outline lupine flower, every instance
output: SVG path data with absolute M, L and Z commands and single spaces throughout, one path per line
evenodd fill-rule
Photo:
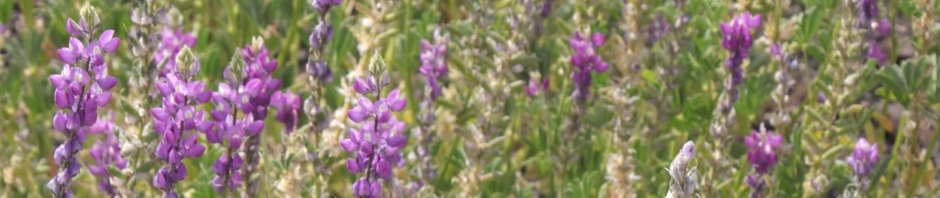
M 342 0 L 313 0 L 312 4 L 315 9 L 319 12 L 324 13 L 328 12 L 331 7 L 340 5 L 342 2 Z
M 531 78 L 526 88 L 526 93 L 531 97 L 532 97 L 540 93 L 546 93 L 548 92 L 550 83 L 548 78 L 543 78 L 540 83 L 539 80 L 533 78 L 532 80 Z
M 780 43 L 774 43 L 771 47 L 770 49 L 771 55 L 776 56 L 780 56 L 781 54 L 781 49 Z
M 350 129 L 348 138 L 341 141 L 343 149 L 357 156 L 347 159 L 347 170 L 354 174 L 365 172 L 352 186 L 352 191 L 355 196 L 362 197 L 382 197 L 382 187 L 378 179 L 390 179 L 392 175 L 392 166 L 403 167 L 404 163 L 398 150 L 407 144 L 407 137 L 402 133 L 405 129 L 405 123 L 400 121 L 390 113 L 400 111 L 405 107 L 407 100 L 401 96 L 399 90 L 393 90 L 385 97 L 380 96 L 382 86 L 386 85 L 387 79 L 381 79 L 377 81 L 375 77 L 371 77 L 364 79 L 356 79 L 357 84 L 362 84 L 355 89 L 359 93 L 367 96 L 358 98 L 358 105 L 347 112 L 350 120 L 361 124 L 360 129 Z M 366 97 L 372 93 L 378 98 L 374 101 Z M 388 78 L 386 74 L 383 78 Z
M 175 28 L 165 27 L 161 33 L 161 40 L 157 47 L 156 53 L 154 55 L 154 59 L 158 64 L 163 63 L 164 65 L 161 75 L 165 75 L 165 74 L 175 70 L 176 64 L 176 57 L 184 46 L 191 48 L 196 45 L 197 40 L 193 32 L 183 32 L 183 28 Z
M 864 177 L 869 175 L 877 163 L 879 158 L 879 154 L 878 145 L 869 143 L 866 138 L 861 138 L 857 140 L 855 148 L 852 155 L 848 157 L 847 162 L 853 169 L 854 173 L 859 176 Z
M 827 99 L 824 94 L 824 93 L 820 91 L 820 92 L 817 93 L 817 103 L 824 103 L 828 100 Z
M 58 131 L 63 132 L 68 139 L 55 150 L 54 158 L 59 167 L 59 173 L 45 185 L 50 189 L 54 197 L 71 197 L 72 193 L 69 188 L 71 181 L 80 171 L 80 166 L 75 156 L 82 148 L 90 126 L 94 126 L 98 119 L 98 108 L 104 108 L 109 102 L 112 95 L 108 91 L 116 85 L 117 79 L 107 74 L 107 65 L 104 61 L 103 54 L 115 51 L 121 40 L 113 37 L 113 30 L 106 30 L 94 41 L 83 43 L 74 37 L 70 38 L 69 47 L 58 49 L 57 53 L 60 59 L 66 64 L 60 74 L 50 75 L 49 80 L 56 89 L 53 99 L 56 107 L 60 108 L 52 120 L 53 128 Z M 95 8 L 87 4 L 81 10 L 81 25 L 70 19 L 66 29 L 71 34 L 83 37 L 87 40 L 92 40 L 92 36 L 99 22 Z
M 731 94 L 733 100 L 737 100 L 738 93 L 737 86 L 743 82 L 743 72 L 742 68 L 743 60 L 749 56 L 749 51 L 753 43 L 752 34 L 751 30 L 761 25 L 761 15 L 752 15 L 748 12 L 745 13 L 737 16 L 729 22 L 721 24 L 721 31 L 723 35 L 722 40 L 722 46 L 732 54 L 725 60 L 725 65 L 732 77 L 731 84 L 726 88 Z
M 333 28 L 326 20 L 326 16 L 330 8 L 341 4 L 343 0 L 314 0 L 311 5 L 319 12 L 320 16 L 319 22 L 311 33 L 309 37 L 310 52 L 313 54 L 310 56 L 316 58 L 309 58 L 305 68 L 306 72 L 311 76 L 313 80 L 325 84 L 332 81 L 332 71 L 328 64 L 323 59 L 324 53 L 324 48 L 328 42 L 333 38 Z
M 766 181 L 761 177 L 763 176 L 759 174 L 757 175 L 748 175 L 746 178 L 746 182 L 751 189 L 751 194 L 750 192 L 749 198 L 762 198 L 764 197 L 763 192 L 765 188 L 766 190 L 767 185 Z
M 264 121 L 254 121 L 250 114 L 252 108 L 241 108 L 244 105 L 250 105 L 250 92 L 257 92 L 257 90 L 248 90 L 246 83 L 242 83 L 246 63 L 240 53 L 235 53 L 229 65 L 226 69 L 225 81 L 219 83 L 218 91 L 212 94 L 212 100 L 217 108 L 210 113 L 211 120 L 206 120 L 198 124 L 198 130 L 205 133 L 207 142 L 221 144 L 226 148 L 225 153 L 219 157 L 213 165 L 212 170 L 216 175 L 211 184 L 216 191 L 221 193 L 229 189 L 236 189 L 242 185 L 243 179 L 241 169 L 244 163 L 238 152 L 246 135 L 259 134 L 264 125 Z M 239 118 L 238 113 L 245 109 L 249 111 L 244 111 L 244 115 Z
M 871 21 L 870 20 L 878 18 L 880 14 L 880 12 L 877 4 L 878 0 L 860 0 L 858 4 L 859 6 L 859 15 L 860 23 L 865 24 L 869 23 Z
M 264 121 L 267 115 L 272 95 L 280 86 L 280 80 L 270 77 L 277 68 L 277 61 L 270 58 L 268 50 L 265 48 L 263 39 L 260 37 L 255 37 L 250 44 L 241 49 L 241 55 L 245 63 L 244 72 L 244 93 L 248 97 L 242 96 L 242 100 L 239 105 L 242 111 L 254 121 Z M 258 150 L 260 146 L 260 133 L 252 133 L 246 135 L 248 138 L 244 146 L 245 158 L 246 166 L 243 167 L 243 176 L 250 179 L 255 170 L 259 161 Z M 258 181 L 249 181 L 246 184 L 248 196 L 252 196 L 256 194 L 258 189 Z M 264 125 L 261 125 L 258 130 L 261 131 Z
M 688 141 L 683 146 L 670 165 L 669 171 L 671 178 L 669 191 L 667 193 L 666 198 L 673 198 L 692 197 L 697 183 L 698 176 L 695 168 L 690 169 L 686 166 L 695 158 L 695 147 L 693 141 Z
M 600 54 L 596 54 L 595 48 L 603 45 L 605 41 L 604 35 L 600 33 L 595 33 L 589 38 L 584 36 L 579 32 L 575 32 L 574 36 L 569 41 L 569 43 L 573 52 L 571 59 L 572 64 L 575 68 L 572 74 L 572 79 L 575 85 L 574 96 L 577 102 L 585 102 L 590 95 L 589 90 L 592 80 L 591 70 L 600 73 L 605 72 L 609 67 L 608 63 L 601 60 Z
M 442 95 L 442 89 L 439 81 L 448 74 L 448 69 L 446 64 L 447 46 L 450 37 L 440 35 L 438 31 L 435 31 L 435 43 L 433 44 L 426 40 L 422 40 L 420 44 L 421 48 L 421 52 L 420 57 L 421 65 L 419 68 L 419 73 L 426 78 L 426 88 L 431 90 L 429 98 L 430 100 L 434 100 Z
M 195 131 L 197 124 L 202 122 L 204 112 L 195 105 L 207 102 L 212 96 L 211 92 L 204 90 L 204 82 L 192 80 L 193 76 L 198 72 L 199 64 L 189 47 L 184 46 L 175 60 L 178 67 L 167 73 L 155 84 L 163 99 L 160 106 L 151 109 L 156 130 L 163 138 L 157 146 L 154 154 L 159 159 L 166 161 L 166 165 L 162 167 L 154 177 L 153 182 L 154 187 L 165 191 L 164 197 L 179 197 L 173 189 L 174 184 L 186 178 L 188 174 L 185 166 L 181 160 L 185 158 L 192 158 L 200 156 L 204 153 L 205 147 L 198 143 L 198 135 Z
M 748 148 L 748 152 L 747 157 L 750 164 L 755 167 L 758 174 L 766 174 L 777 162 L 776 150 L 781 146 L 783 139 L 781 135 L 775 134 L 771 131 L 761 130 L 763 131 L 752 131 L 751 135 L 745 137 L 745 143 Z
M 309 38 L 309 43 L 311 48 L 318 49 L 325 46 L 333 37 L 333 27 L 324 21 L 318 24 L 314 29 Z
M 886 62 L 888 58 L 887 54 L 883 52 L 880 46 L 876 41 L 870 39 L 869 43 L 869 47 L 867 53 L 868 57 L 876 60 L 880 63 L 882 63 Z
M 878 6 L 878 0 L 860 0 L 858 4 L 859 6 L 859 25 L 866 29 L 872 30 L 875 35 L 869 37 L 869 42 L 868 57 L 875 59 L 880 63 L 884 63 L 887 61 L 888 55 L 881 51 L 881 47 L 877 43 L 875 36 L 878 35 L 885 36 L 890 35 L 892 26 L 889 20 L 885 17 L 880 17 L 880 12 Z
M 888 19 L 889 18 L 883 17 L 877 22 L 878 23 L 873 24 L 875 31 L 881 35 L 886 36 L 890 35 L 892 29 L 892 25 Z
M 747 158 L 749 162 L 756 170 L 756 174 L 749 175 L 747 178 L 747 182 L 752 189 L 750 196 L 752 198 L 763 198 L 763 191 L 766 187 L 766 183 L 763 178 L 769 171 L 777 162 L 777 158 L 776 154 L 777 150 L 783 143 L 783 138 L 782 136 L 766 130 L 762 124 L 759 131 L 752 131 L 751 135 L 745 137 L 745 144 L 748 148 Z
M 331 69 L 324 60 L 317 60 L 322 59 L 324 47 L 333 37 L 333 27 L 328 24 L 325 20 L 321 20 L 321 22 L 315 27 L 314 32 L 311 33 L 309 40 L 312 52 L 316 52 L 315 54 L 317 58 L 308 59 L 305 70 L 312 78 L 321 83 L 324 84 L 328 83 L 332 81 L 332 73 Z
M 271 106 L 278 110 L 278 112 L 276 116 L 276 120 L 285 124 L 284 132 L 288 134 L 293 131 L 300 113 L 301 103 L 299 95 L 290 92 L 286 92 L 276 91 L 271 98 Z
M 670 25 L 668 21 L 661 15 L 657 15 L 650 25 L 647 28 L 647 33 L 649 37 L 648 40 L 649 43 L 654 43 L 662 38 L 666 34 L 670 31 Z
M 107 171 L 107 166 L 113 166 L 120 170 L 124 169 L 127 165 L 127 161 L 120 155 L 121 149 L 114 133 L 115 125 L 113 121 L 114 114 L 111 114 L 111 119 L 100 120 L 87 130 L 92 134 L 104 135 L 106 137 L 104 141 L 100 140 L 96 142 L 89 152 L 96 163 L 95 165 L 89 165 L 88 169 L 91 174 L 98 178 L 98 188 L 103 192 L 111 196 L 116 195 L 116 187 L 111 184 L 110 181 L 111 176 Z
M 545 0 L 541 9 L 540 16 L 544 18 L 550 16 L 552 9 L 552 5 L 551 1 L 553 0 Z

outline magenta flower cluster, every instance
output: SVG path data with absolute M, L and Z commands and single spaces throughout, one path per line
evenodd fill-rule
M 537 79 L 532 78 L 534 79 L 530 79 L 525 89 L 526 92 L 528 96 L 533 97 L 541 93 L 542 94 L 547 94 L 548 92 L 550 83 L 549 78 L 544 78 L 540 81 Z
M 243 102 L 241 105 L 242 110 L 251 115 L 254 119 L 263 121 L 267 115 L 268 107 L 271 101 L 271 96 L 280 86 L 280 80 L 270 77 L 277 68 L 277 61 L 270 59 L 268 50 L 263 46 L 263 42 L 257 41 L 253 44 L 247 45 L 241 49 L 241 54 L 244 59 L 245 64 L 245 90 L 251 90 L 247 103 Z
M 271 97 L 271 106 L 278 111 L 276 115 L 275 114 L 275 119 L 280 122 L 284 124 L 284 132 L 289 134 L 294 130 L 298 119 L 301 114 L 301 100 L 299 95 L 286 91 L 276 91 Z
M 769 171 L 778 161 L 776 152 L 783 142 L 783 137 L 770 131 L 763 129 L 759 131 L 752 131 L 751 135 L 745 137 L 745 144 L 748 148 L 747 158 L 750 165 L 754 167 L 757 174 L 749 175 L 746 181 L 752 189 L 751 197 L 763 197 L 762 193 L 767 185 L 762 176 L 767 174 Z
M 57 49 L 57 55 L 65 64 L 61 73 L 49 76 L 49 80 L 55 88 L 53 101 L 59 110 L 52 120 L 54 129 L 63 133 L 68 139 L 55 149 L 54 158 L 59 167 L 59 173 L 46 184 L 55 197 L 71 197 L 72 193 L 69 188 L 71 181 L 80 171 L 80 166 L 75 156 L 82 148 L 90 127 L 95 125 L 98 120 L 98 110 L 104 108 L 109 102 L 111 98 L 110 90 L 117 84 L 117 79 L 107 74 L 107 65 L 104 60 L 104 55 L 115 51 L 120 43 L 120 39 L 113 37 L 114 31 L 109 29 L 101 33 L 97 40 L 91 40 L 96 30 L 97 21 L 86 21 L 84 15 L 78 24 L 70 18 L 67 22 L 66 29 L 71 35 L 68 47 Z M 74 37 L 81 37 L 91 42 L 85 43 Z M 93 19 L 97 19 L 96 13 Z
M 325 45 L 332 39 L 333 33 L 333 27 L 328 24 L 324 21 L 321 21 L 310 35 L 309 42 L 312 50 L 316 50 L 322 59 Z M 332 71 L 328 64 L 323 60 L 318 60 L 314 58 L 309 58 L 305 68 L 305 72 L 322 83 L 328 83 L 332 81 Z
M 258 94 L 259 89 L 248 89 L 246 84 L 238 83 L 234 83 L 239 81 L 235 79 L 229 78 L 227 82 L 219 83 L 217 92 L 213 94 L 213 102 L 217 108 L 210 113 L 211 120 L 199 124 L 199 130 L 206 133 L 206 138 L 209 143 L 225 144 L 227 142 L 226 152 L 222 154 L 212 166 L 212 170 L 216 175 L 211 184 L 214 189 L 218 192 L 222 192 L 226 189 L 235 189 L 242 184 L 242 176 L 241 169 L 244 163 L 238 152 L 246 135 L 255 135 L 261 132 L 264 125 L 264 121 L 254 121 L 250 115 L 250 96 Z M 240 110 L 246 110 L 241 118 L 237 117 Z M 256 87 L 260 80 L 255 79 L 251 84 Z M 231 70 L 234 65 L 230 65 L 226 70 Z
M 600 54 L 597 53 L 595 48 L 600 47 L 604 44 L 606 39 L 604 35 L 600 33 L 595 33 L 589 38 L 583 35 L 579 32 L 575 32 L 574 36 L 568 40 L 573 53 L 571 57 L 571 62 L 574 67 L 572 77 L 575 87 L 573 95 L 576 101 L 580 103 L 586 102 L 590 94 L 590 88 L 592 80 L 592 75 L 591 71 L 602 73 L 608 69 L 609 65 L 608 63 L 602 60 Z
M 867 29 L 872 29 L 871 35 L 868 36 L 869 47 L 867 53 L 868 57 L 876 60 L 880 63 L 885 63 L 889 57 L 882 50 L 876 39 L 877 36 L 886 36 L 890 35 L 892 25 L 886 17 L 881 17 L 878 5 L 878 0 L 861 0 L 858 2 L 859 16 L 859 25 Z
M 191 48 L 196 45 L 197 40 L 193 32 L 183 32 L 182 28 L 172 29 L 174 28 L 165 27 L 160 34 L 161 40 L 157 47 L 156 53 L 154 53 L 154 61 L 159 64 L 164 64 L 161 72 L 161 76 L 175 70 L 176 66 L 176 62 L 175 60 L 177 55 L 184 46 Z
M 866 138 L 861 138 L 857 140 L 857 141 L 852 155 L 848 157 L 846 161 L 852 168 L 854 172 L 857 176 L 865 177 L 869 175 L 874 168 L 874 167 L 878 162 L 879 158 L 879 154 L 878 145 L 869 143 Z
M 309 43 L 311 50 L 317 52 L 317 57 L 308 59 L 305 70 L 310 75 L 322 83 L 328 83 L 332 81 L 332 71 L 323 58 L 324 48 L 329 41 L 332 40 L 333 34 L 333 27 L 326 21 L 326 17 L 330 9 L 334 6 L 339 6 L 342 2 L 342 0 L 313 0 L 312 5 L 320 15 L 319 23 L 315 26 L 314 30 L 309 37 Z
M 651 44 L 656 42 L 660 40 L 664 35 L 669 33 L 670 29 L 670 24 L 663 15 L 657 15 L 647 28 L 647 42 Z
M 174 70 L 169 72 L 156 83 L 156 87 L 162 98 L 161 105 L 151 109 L 156 132 L 163 137 L 162 141 L 158 144 L 154 154 L 159 160 L 164 160 L 167 164 L 160 169 L 153 179 L 153 186 L 165 191 L 165 197 L 176 197 L 180 196 L 172 189 L 174 184 L 186 178 L 188 174 L 185 166 L 181 160 L 185 158 L 194 158 L 202 155 L 206 148 L 197 142 L 198 138 L 197 124 L 203 122 L 204 111 L 195 106 L 208 102 L 211 98 L 212 92 L 204 90 L 205 82 L 191 79 L 199 71 L 199 64 L 188 47 L 184 47 L 175 61 L 178 67 Z
M 749 11 L 735 17 L 729 22 L 721 24 L 722 42 L 722 46 L 732 54 L 725 60 L 725 65 L 732 77 L 731 83 L 725 89 L 731 93 L 732 100 L 736 102 L 738 95 L 738 91 L 737 87 L 742 83 L 744 78 L 742 66 L 743 60 L 749 56 L 749 51 L 753 44 L 752 30 L 761 25 L 761 15 L 751 15 Z
M 363 96 L 357 99 L 358 105 L 348 111 L 348 118 L 354 122 L 362 124 L 359 129 L 350 129 L 348 138 L 342 140 L 341 145 L 346 151 L 355 154 L 355 157 L 347 159 L 347 170 L 352 174 L 364 173 L 352 186 L 352 191 L 355 196 L 362 197 L 382 197 L 382 187 L 379 179 L 389 179 L 392 175 L 392 166 L 402 167 L 404 164 L 399 149 L 407 144 L 407 137 L 402 133 L 405 129 L 405 123 L 398 120 L 391 112 L 402 111 L 408 102 L 397 89 L 392 91 L 384 98 L 380 96 L 382 87 L 387 84 L 389 76 L 385 75 L 378 80 L 373 76 L 366 78 L 355 79 L 354 89 Z M 375 96 L 375 100 L 368 98 L 368 96 Z
M 103 192 L 110 196 L 117 195 L 116 188 L 110 181 L 111 176 L 107 171 L 107 166 L 112 166 L 120 170 L 126 168 L 128 161 L 121 156 L 121 148 L 114 132 L 116 126 L 113 122 L 113 112 L 109 117 L 111 119 L 100 120 L 88 129 L 91 134 L 105 136 L 105 140 L 98 140 L 89 151 L 96 164 L 92 165 L 89 165 L 88 169 L 91 174 L 98 178 L 98 188 Z
M 442 88 L 440 82 L 442 78 L 446 77 L 448 70 L 446 63 L 448 37 L 442 37 L 438 35 L 435 43 L 432 43 L 426 40 L 422 39 L 420 43 L 421 51 L 420 58 L 421 65 L 419 68 L 419 73 L 426 78 L 426 88 L 431 90 L 429 97 L 431 102 L 442 95 Z
M 324 13 L 328 12 L 331 7 L 340 5 L 342 2 L 342 0 L 313 0 L 312 4 L 315 9 L 319 12 Z

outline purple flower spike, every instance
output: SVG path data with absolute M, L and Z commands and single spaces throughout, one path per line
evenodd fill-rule
M 885 16 L 878 21 L 878 23 L 874 24 L 876 32 L 877 32 L 882 35 L 887 36 L 891 34 L 892 26 L 891 22 Z
M 320 23 L 315 27 L 314 32 L 310 35 L 309 39 L 309 43 L 312 48 L 318 49 L 324 46 L 327 42 L 331 40 L 333 36 L 333 27 L 326 23 Z
M 751 15 L 749 11 L 735 17 L 729 22 L 721 24 L 722 40 L 722 47 L 726 49 L 732 54 L 725 61 L 725 65 L 731 75 L 731 83 L 724 88 L 731 93 L 732 101 L 737 100 L 738 89 L 737 88 L 743 81 L 744 77 L 742 68 L 743 60 L 749 56 L 749 51 L 752 46 L 753 42 L 752 34 L 751 30 L 756 28 L 761 25 L 761 15 Z
M 781 135 L 775 134 L 771 131 L 766 131 L 762 130 L 763 132 L 753 130 L 751 135 L 745 137 L 745 143 L 749 150 L 747 156 L 749 163 L 754 166 L 758 174 L 766 174 L 777 162 L 777 157 L 776 153 L 778 148 L 783 144 L 783 138 Z
M 852 167 L 855 174 L 862 177 L 868 176 L 871 172 L 876 164 L 878 163 L 879 155 L 878 145 L 869 143 L 866 138 L 860 138 L 856 143 L 855 149 L 852 155 L 847 159 L 847 163 Z
M 327 13 L 332 6 L 337 6 L 341 4 L 343 0 L 313 0 L 312 4 L 315 9 L 322 14 L 323 14 Z
M 657 15 L 652 22 L 647 28 L 648 39 L 648 43 L 652 44 L 659 40 L 670 31 L 670 25 L 666 18 L 661 15 Z
M 575 69 L 573 70 L 572 79 L 575 85 L 574 96 L 577 102 L 582 103 L 586 102 L 590 94 L 589 88 L 590 88 L 592 81 L 592 70 L 598 73 L 604 73 L 610 65 L 602 60 L 600 55 L 596 53 L 595 47 L 599 47 L 602 46 L 606 39 L 601 33 L 594 33 L 590 39 L 585 37 L 579 32 L 575 32 L 575 34 L 569 41 L 573 53 L 571 58 L 571 62 Z
M 776 152 L 783 142 L 783 138 L 782 136 L 766 130 L 762 124 L 760 131 L 752 131 L 751 135 L 745 137 L 745 143 L 749 150 L 747 154 L 748 161 L 756 169 L 756 174 L 749 175 L 747 178 L 747 183 L 751 188 L 751 192 L 750 197 L 764 197 L 763 192 L 766 187 L 766 183 L 763 178 L 777 162 L 777 157 Z
M 167 162 L 154 177 L 153 182 L 154 187 L 164 190 L 164 197 L 177 196 L 173 188 L 174 184 L 186 178 L 188 173 L 182 162 L 183 159 L 199 157 L 204 153 L 205 147 L 197 142 L 198 138 L 197 124 L 203 122 L 205 112 L 195 106 L 204 103 L 198 97 L 203 92 L 202 87 L 203 82 L 191 80 L 198 70 L 198 61 L 188 46 L 182 46 L 179 52 L 172 61 L 175 66 L 162 75 L 156 84 L 162 98 L 161 106 L 152 109 L 153 120 L 157 133 L 162 135 L 162 139 L 157 146 L 155 153 L 157 158 Z
M 436 40 L 434 44 L 426 40 L 422 40 L 420 44 L 421 48 L 420 60 L 421 64 L 419 68 L 419 73 L 427 79 L 425 87 L 430 91 L 429 99 L 434 100 L 442 95 L 442 88 L 439 82 L 448 74 L 448 69 L 446 64 L 447 46 L 449 40 L 449 36 L 441 36 L 439 31 L 435 31 L 435 36 Z
M 543 18 L 550 16 L 552 9 L 552 5 L 551 1 L 553 0 L 545 0 L 541 9 L 540 16 Z
M 770 49 L 771 55 L 776 56 L 780 56 L 781 54 L 780 43 L 774 43 L 771 47 Z
M 111 176 L 107 171 L 107 166 L 112 166 L 120 170 L 126 168 L 127 164 L 127 160 L 123 159 L 120 154 L 121 148 L 113 132 L 115 127 L 113 123 L 114 114 L 110 114 L 110 119 L 99 122 L 89 128 L 90 132 L 94 134 L 102 134 L 106 137 L 103 141 L 99 140 L 90 150 L 90 154 L 97 164 L 88 167 L 90 173 L 98 178 L 98 186 L 101 191 L 109 195 L 116 195 L 116 187 L 110 183 Z
M 764 197 L 763 192 L 765 188 L 766 190 L 767 185 L 766 181 L 760 176 L 762 175 L 748 175 L 746 178 L 746 182 L 749 186 L 751 189 L 751 194 L 748 196 L 751 198 L 762 198 Z
M 273 94 L 271 101 L 271 105 L 279 111 L 276 117 L 277 120 L 285 124 L 284 132 L 288 134 L 293 131 L 297 120 L 300 113 L 301 101 L 299 95 L 294 94 L 289 92 L 284 92 L 278 91 Z
M 347 159 L 347 169 L 350 173 L 357 174 L 361 172 L 365 173 L 350 187 L 354 195 L 361 197 L 382 197 L 382 188 L 378 180 L 391 178 L 393 165 L 400 167 L 404 165 L 399 149 L 407 144 L 407 137 L 402 133 L 405 129 L 405 123 L 398 120 L 391 112 L 402 110 L 407 102 L 397 88 L 384 97 L 379 96 L 375 102 L 366 97 L 359 97 L 358 105 L 348 112 L 349 119 L 361 124 L 359 129 L 350 129 L 348 138 L 341 140 L 340 145 L 348 152 L 356 156 Z M 380 95 L 382 86 L 388 83 L 369 84 L 375 80 L 366 81 L 360 79 L 359 82 L 363 95 Z M 368 79 L 376 79 L 372 77 Z
M 859 15 L 860 23 L 867 25 L 870 21 L 879 18 L 880 13 L 877 2 L 880 0 L 861 0 L 858 2 L 859 8 Z
M 83 18 L 97 19 L 94 8 L 86 4 L 82 9 L 82 20 L 79 24 L 69 18 L 65 28 L 71 35 L 83 37 L 81 39 L 70 37 L 68 47 L 58 49 L 56 53 L 61 60 L 66 63 L 63 67 L 61 73 L 51 75 L 49 79 L 55 90 L 52 100 L 59 110 L 52 119 L 52 127 L 56 130 L 61 132 L 68 138 L 55 150 L 54 159 L 59 165 L 58 174 L 46 184 L 52 193 L 54 197 L 71 197 L 72 192 L 68 187 L 75 176 L 79 174 L 81 167 L 75 156 L 81 151 L 88 134 L 109 134 L 108 142 L 100 143 L 93 147 L 90 153 L 98 163 L 88 168 L 93 175 L 103 177 L 99 182 L 99 186 L 105 193 L 114 194 L 114 188 L 105 182 L 109 181 L 104 167 L 113 164 L 121 168 L 127 164 L 119 155 L 120 150 L 112 136 L 113 124 L 110 120 L 98 121 L 98 110 L 107 110 L 107 105 L 111 97 L 109 90 L 116 86 L 117 80 L 113 77 L 107 75 L 107 67 L 103 57 L 107 53 L 113 52 L 118 46 L 120 39 L 112 38 L 113 30 L 106 30 L 99 36 L 104 39 L 85 44 L 81 40 L 90 40 L 97 25 L 88 25 Z M 101 51 L 102 46 L 107 49 Z
M 533 97 L 541 93 L 547 93 L 549 89 L 549 83 L 550 83 L 548 78 L 543 78 L 540 83 L 537 79 L 531 79 L 526 87 L 526 93 L 531 97 Z
M 887 62 L 888 56 L 887 54 L 883 52 L 880 46 L 876 41 L 870 39 L 869 44 L 869 48 L 867 54 L 869 58 L 872 58 L 878 61 L 878 63 L 883 63 Z
M 161 42 L 158 44 L 157 49 L 154 54 L 154 60 L 158 63 L 164 63 L 163 69 L 160 75 L 165 75 L 165 74 L 175 70 L 176 64 L 176 57 L 184 46 L 192 48 L 196 45 L 197 40 L 193 32 L 184 33 L 182 28 L 174 29 L 167 27 L 162 30 L 161 35 Z

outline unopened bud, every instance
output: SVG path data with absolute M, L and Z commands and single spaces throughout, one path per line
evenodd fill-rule
M 167 16 L 167 21 L 169 26 L 172 27 L 178 27 L 182 25 L 183 21 L 184 18 L 182 14 L 177 8 L 173 7 L 168 11 Z
M 152 22 L 152 18 L 150 18 L 149 13 L 146 13 L 146 11 L 139 8 L 134 8 L 131 12 L 131 20 L 135 23 L 139 25 L 148 25 Z
M 92 28 L 97 27 L 100 23 L 100 19 L 97 13 L 96 8 L 87 3 L 85 4 L 84 4 L 80 11 L 80 14 L 83 20 L 87 23 L 88 27 Z
M 387 67 L 383 57 L 377 52 L 379 51 L 375 51 L 370 61 L 369 70 L 374 74 L 379 74 L 384 73 L 384 72 Z
M 184 45 L 181 49 L 179 53 L 176 58 L 176 62 L 179 72 L 187 76 L 194 74 L 195 72 L 192 71 L 195 60 L 195 56 L 189 47 Z
M 252 54 L 255 54 L 261 51 L 259 50 L 262 49 L 264 46 L 264 40 L 263 38 L 259 36 L 256 36 L 252 38 L 251 49 Z
M 238 51 L 236 51 L 229 64 L 229 68 L 228 72 L 231 72 L 227 75 L 229 75 L 236 81 L 240 81 L 241 75 L 243 77 L 246 64 L 243 57 L 242 53 Z

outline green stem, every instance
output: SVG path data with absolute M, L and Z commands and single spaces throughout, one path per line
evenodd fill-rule
M 886 178 L 888 182 L 885 182 L 882 189 L 893 189 L 890 187 L 894 172 L 893 170 L 897 163 L 897 158 L 900 148 L 901 143 L 904 141 L 905 135 L 904 131 L 909 121 L 909 115 L 902 115 L 900 120 L 899 125 L 896 131 L 897 137 L 894 143 L 894 146 L 892 150 L 892 154 L 887 168 L 885 169 L 886 173 Z

